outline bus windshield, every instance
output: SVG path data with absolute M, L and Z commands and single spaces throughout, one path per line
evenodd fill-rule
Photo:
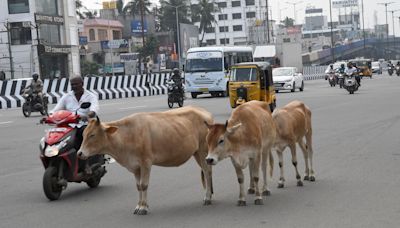
M 223 71 L 222 58 L 220 57 L 215 57 L 215 58 L 195 59 L 188 59 L 186 64 L 185 71 L 188 72 L 208 72 Z

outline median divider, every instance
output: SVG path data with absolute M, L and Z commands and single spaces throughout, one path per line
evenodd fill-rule
M 170 77 L 171 72 L 167 72 L 163 73 L 153 73 L 145 75 L 133 75 L 86 77 L 84 79 L 84 87 L 98 96 L 99 100 L 117 99 L 123 98 L 149 96 L 167 94 L 166 80 Z M 18 79 L 12 80 L 0 81 L 0 109 L 14 108 L 22 106 L 24 99 L 21 95 L 23 89 L 31 83 L 31 79 Z M 60 79 L 45 79 L 43 83 L 44 83 L 43 93 L 47 94 L 49 98 L 49 103 L 57 103 L 64 94 L 71 90 L 70 84 L 68 78 L 62 78 Z M 324 72 L 327 66 L 320 66 L 316 67 L 304 67 L 304 74 L 305 80 L 314 80 L 324 78 Z

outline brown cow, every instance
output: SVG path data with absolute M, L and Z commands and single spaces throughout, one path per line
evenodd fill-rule
M 233 110 L 230 118 L 225 125 L 219 124 L 209 125 L 209 132 L 207 136 L 208 149 L 207 164 L 215 165 L 224 158 L 230 157 L 236 172 L 239 184 L 240 190 L 238 206 L 242 206 L 246 205 L 244 187 L 244 179 L 243 170 L 249 163 L 250 175 L 250 185 L 249 194 L 254 188 L 255 194 L 255 204 L 260 205 L 264 203 L 258 186 L 260 163 L 262 163 L 263 179 L 264 182 L 262 192 L 263 196 L 271 194 L 267 187 L 267 176 L 266 172 L 267 166 L 267 160 L 269 157 L 275 140 L 276 132 L 268 104 L 260 101 L 251 101 L 239 106 Z
M 82 146 L 77 154 L 84 159 L 95 154 L 106 154 L 110 155 L 119 163 L 135 175 L 137 187 L 140 199 L 134 211 L 134 214 L 143 215 L 148 213 L 147 192 L 151 167 L 153 165 L 168 167 L 179 166 L 186 162 L 192 155 L 202 169 L 202 180 L 204 186 L 204 174 L 206 181 L 206 194 L 204 200 L 205 205 L 211 204 L 212 190 L 212 173 L 211 166 L 207 165 L 205 159 L 207 155 L 207 150 L 206 137 L 208 130 L 204 122 L 211 124 L 214 122 L 211 114 L 203 109 L 189 106 L 164 112 L 146 113 L 137 113 L 117 121 L 102 123 L 98 120 L 91 120 L 84 132 Z
M 278 184 L 278 188 L 283 188 L 285 180 L 283 169 L 283 158 L 282 154 L 286 146 L 290 148 L 292 156 L 292 163 L 295 167 L 297 182 L 297 186 L 304 186 L 297 168 L 296 143 L 298 143 L 303 152 L 306 167 L 304 180 L 315 181 L 312 159 L 313 154 L 312 143 L 312 136 L 311 113 L 310 109 L 303 103 L 299 101 L 293 101 L 282 108 L 275 109 L 272 115 L 276 127 L 277 133 L 275 148 L 279 157 L 280 177 Z M 303 140 L 304 136 L 307 139 L 305 144 Z

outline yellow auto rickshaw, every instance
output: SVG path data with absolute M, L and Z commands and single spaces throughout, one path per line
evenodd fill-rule
M 361 70 L 360 71 L 359 76 L 364 77 L 368 77 L 372 78 L 372 68 L 371 59 L 366 59 L 361 58 L 357 59 L 353 59 L 349 60 L 354 65 L 358 68 Z
M 234 108 L 243 103 L 253 100 L 257 100 L 267 102 L 270 106 L 272 112 L 276 108 L 276 99 L 275 90 L 272 77 L 272 68 L 268 62 L 244 62 L 232 66 L 230 71 L 229 92 L 230 104 L 232 108 Z

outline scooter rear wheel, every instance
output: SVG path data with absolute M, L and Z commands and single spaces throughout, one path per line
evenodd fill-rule
M 62 191 L 62 187 L 61 186 L 57 184 L 57 171 L 56 167 L 49 166 L 46 170 L 45 170 L 43 178 L 43 189 L 46 196 L 51 201 L 59 199 L 60 196 Z

